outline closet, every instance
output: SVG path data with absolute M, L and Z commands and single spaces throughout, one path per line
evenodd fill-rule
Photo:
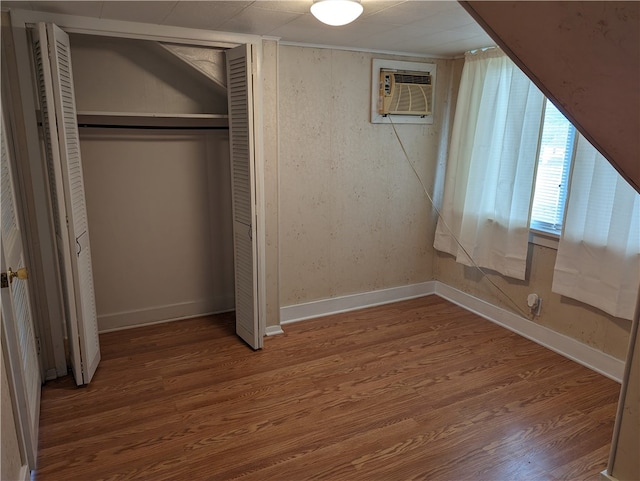
M 158 42 L 91 35 L 70 34 L 70 43 L 92 256 L 98 325 L 102 331 L 234 309 L 234 278 L 231 191 L 226 90 Z
M 113 36 L 72 34 L 73 39 L 56 25 L 40 23 L 31 31 L 43 145 L 43 159 L 47 167 L 71 362 L 77 384 L 89 384 L 100 360 L 98 332 L 232 310 L 236 312 L 236 333 L 254 349 L 261 348 L 264 329 L 258 308 L 257 231 L 254 120 L 254 44 L 228 45 L 213 48 Z
M 12 42 L 5 42 L 7 16 L 3 14 L 2 171 L 4 205 L 11 196 L 21 215 L 7 216 L 11 209 L 3 209 L 2 253 L 3 288 L 2 293 L 3 381 L 10 379 L 6 400 L 14 411 L 16 440 L 23 445 L 19 469 L 26 474 L 36 466 L 40 383 L 72 371 L 77 385 L 89 384 L 100 363 L 99 331 L 235 309 L 237 334 L 254 349 L 262 348 L 265 329 L 264 268 L 264 219 L 262 117 L 253 113 L 262 100 L 262 80 L 258 73 L 263 56 L 260 37 L 125 22 L 105 21 L 17 10 L 11 12 Z M 13 177 L 13 166 L 22 166 L 30 175 Z M 15 233 L 24 223 L 24 237 Z M 10 119 L 3 106 L 12 105 Z M 22 251 L 16 238 L 26 242 Z M 214 64 L 211 77 L 206 64 Z M 32 260 L 25 270 L 25 256 Z

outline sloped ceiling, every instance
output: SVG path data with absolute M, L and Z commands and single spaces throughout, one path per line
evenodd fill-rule
M 461 2 L 464 7 L 488 32 L 492 37 L 533 80 L 539 87 L 640 193 L 640 2 L 594 1 L 536 2 L 502 1 Z

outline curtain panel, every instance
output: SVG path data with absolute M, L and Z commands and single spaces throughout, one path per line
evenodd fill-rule
M 577 144 L 563 233 L 560 240 L 553 279 L 552 291 L 594 306 L 614 316 L 626 319 L 633 319 L 640 282 L 640 196 L 584 137 L 579 136 Z
M 482 52 L 466 54 L 455 114 L 446 172 L 441 216 L 437 224 L 434 245 L 435 249 L 455 255 L 457 262 L 467 265 L 477 265 L 517 279 L 525 279 L 529 228 L 529 214 L 534 178 L 538 139 L 542 118 L 544 96 L 510 59 L 500 49 L 491 49 Z

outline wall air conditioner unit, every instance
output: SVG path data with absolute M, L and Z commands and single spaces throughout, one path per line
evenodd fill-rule
M 434 116 L 438 108 L 436 104 L 436 80 L 437 67 L 435 63 L 414 62 L 385 59 L 372 59 L 370 99 L 370 121 L 374 124 L 419 124 L 432 125 L 434 121 Z
M 432 114 L 432 77 L 430 72 L 405 71 L 381 69 L 380 73 L 378 115 L 396 115 L 427 116 Z

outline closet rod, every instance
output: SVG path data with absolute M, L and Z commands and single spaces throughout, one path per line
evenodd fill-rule
M 156 130 L 228 130 L 228 126 L 163 126 L 133 125 L 111 124 L 89 123 L 79 123 L 78 128 L 92 128 L 115 129 L 133 129 Z

